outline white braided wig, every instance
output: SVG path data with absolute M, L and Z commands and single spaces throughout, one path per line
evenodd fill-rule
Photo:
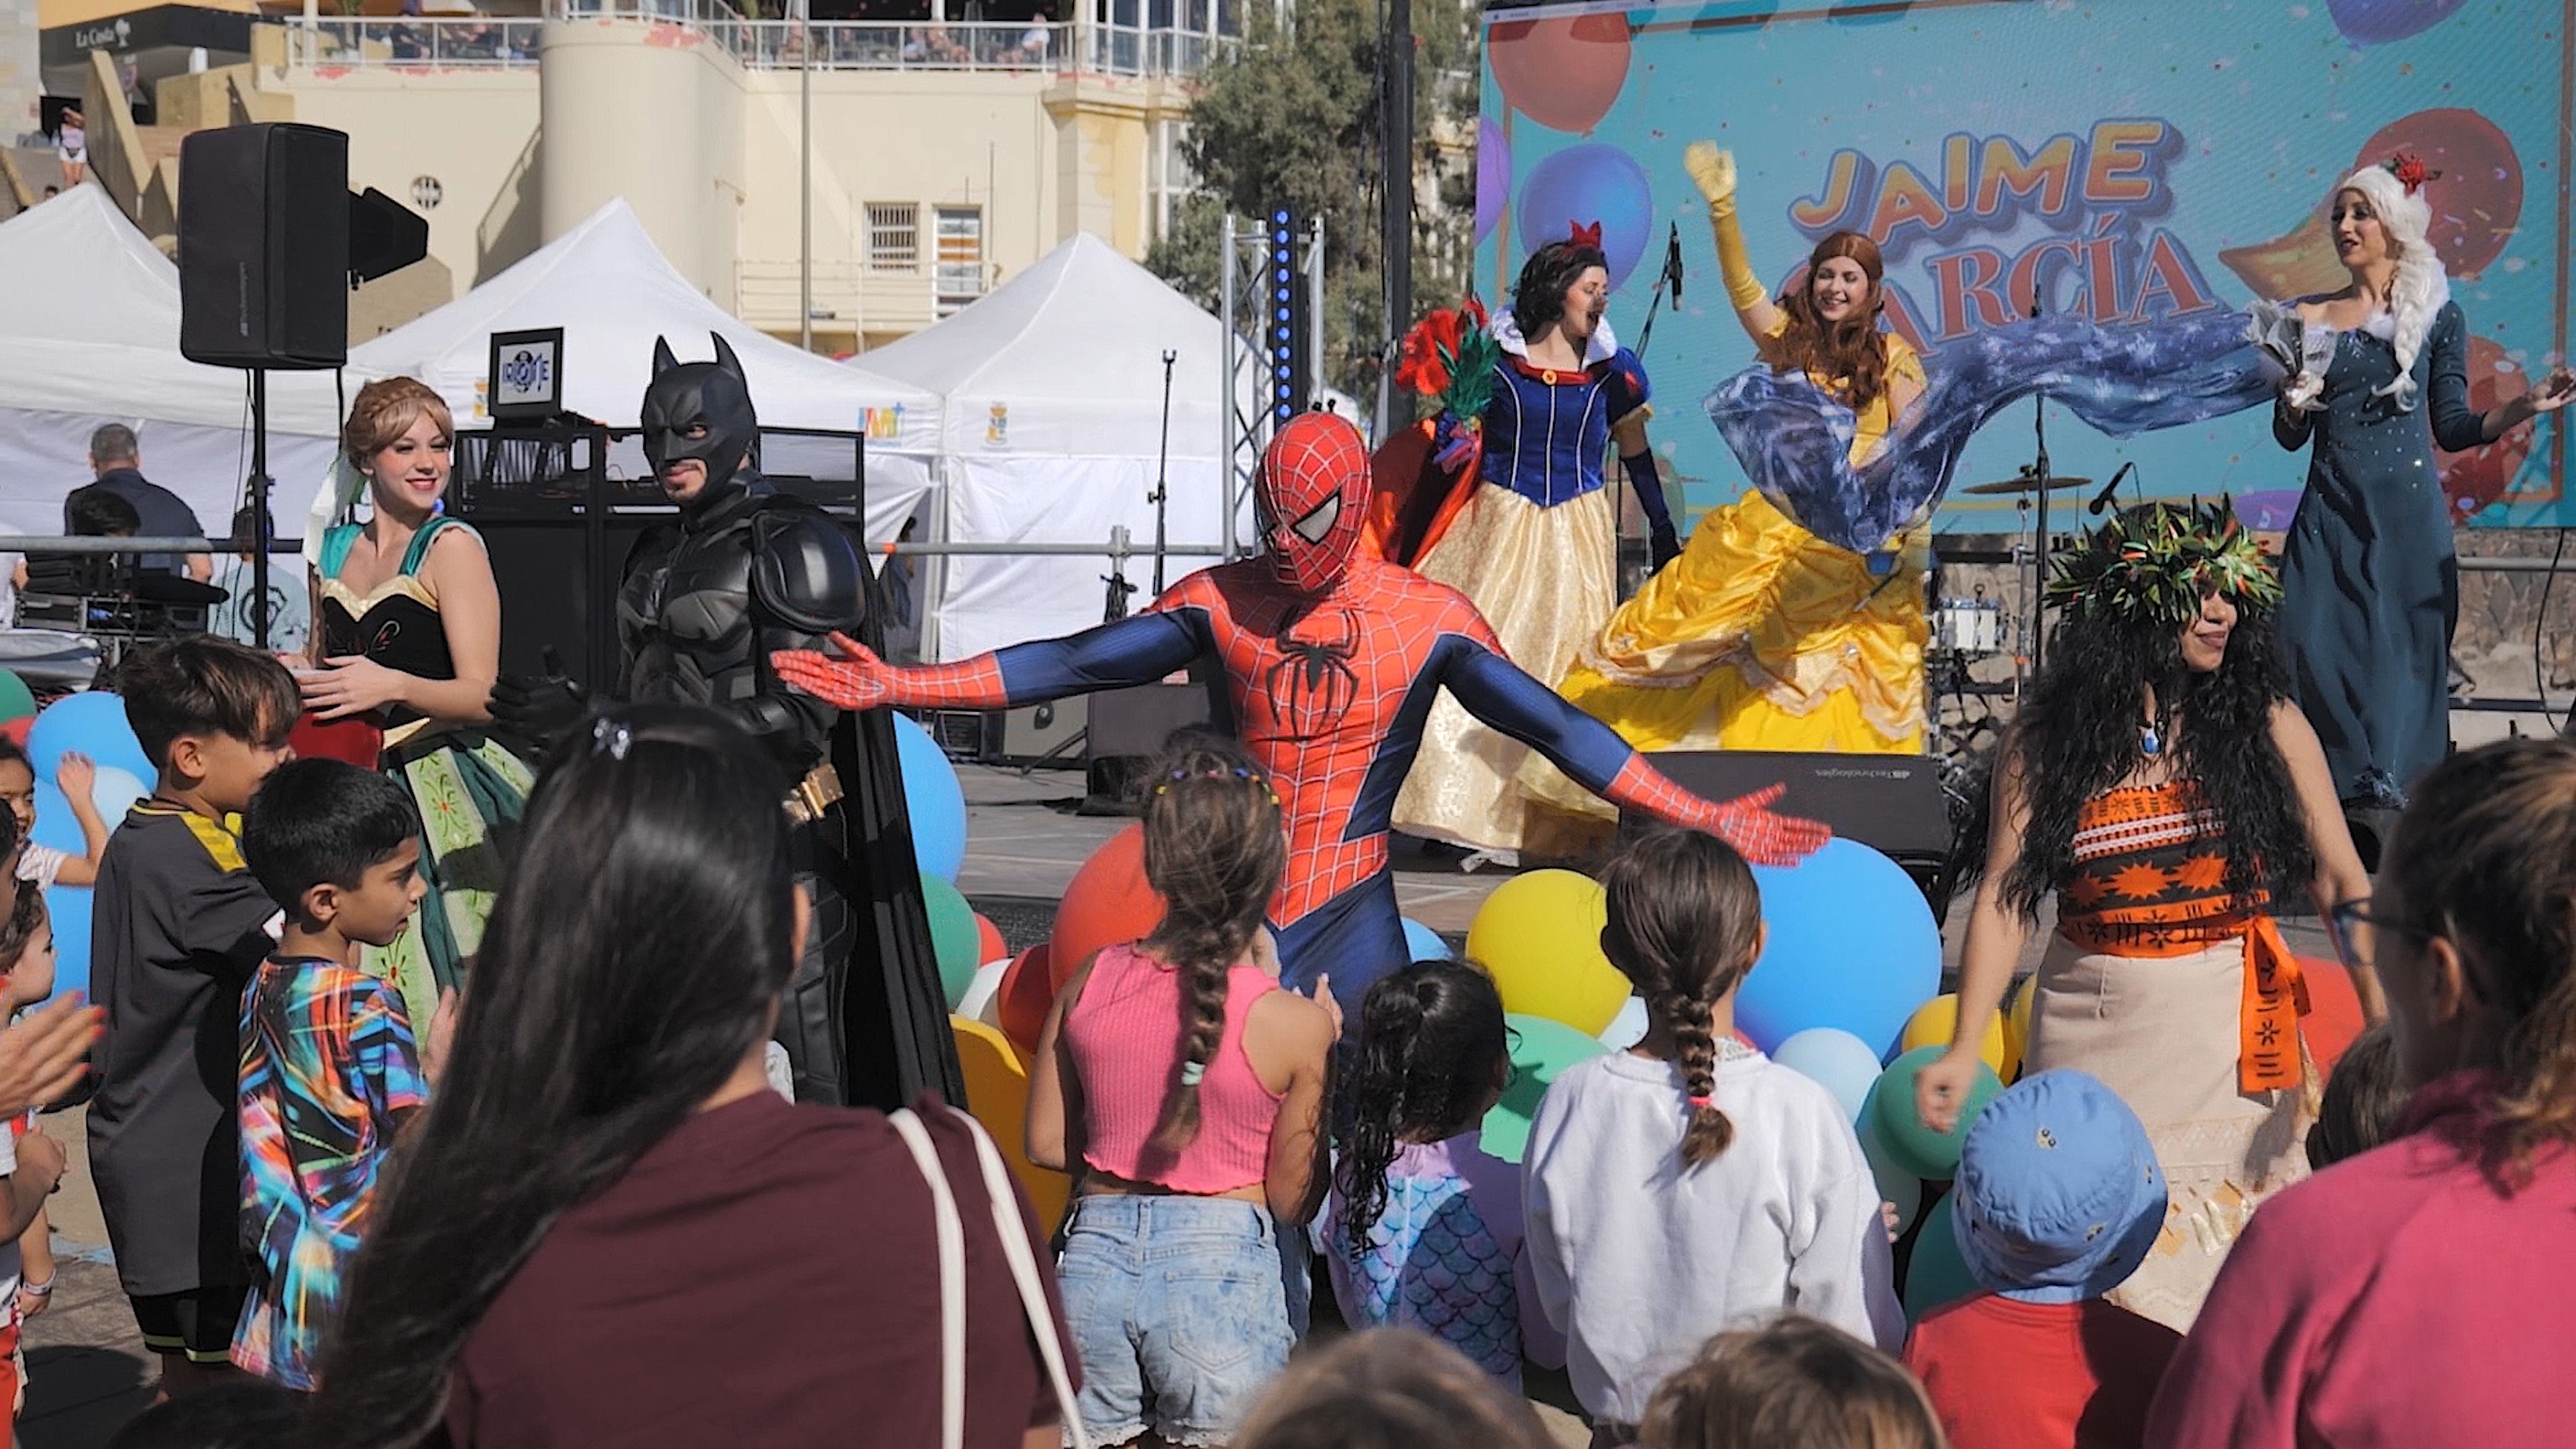
M 2418 390 L 2411 370 L 2435 318 L 2450 297 L 2446 271 L 2428 236 L 2432 213 L 2428 199 L 2420 192 L 2410 195 L 2391 170 L 2376 164 L 2361 168 L 2337 186 L 2336 196 L 2347 190 L 2360 192 L 2396 245 L 2397 268 L 2389 299 L 2394 329 L 2392 341 L 2398 368 L 2397 378 L 2375 394 L 2392 397 L 2401 410 L 2411 410 Z

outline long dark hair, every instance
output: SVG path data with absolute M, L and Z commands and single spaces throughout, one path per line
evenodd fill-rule
M 2526 1185 L 2533 1156 L 2553 1144 L 2576 1142 L 2576 741 L 2519 739 L 2492 744 L 2454 756 L 2424 776 L 2396 827 L 2383 877 L 2412 923 L 2452 941 L 2474 988 L 2506 1028 L 2502 1057 L 2503 1089 L 2484 1126 L 2484 1167 L 2501 1187 Z
M 1351 1250 L 1364 1253 L 1387 1200 L 1386 1173 L 1403 1143 L 1441 1141 L 1471 1128 L 1483 1111 L 1510 1055 L 1502 1001 L 1493 980 L 1476 965 L 1445 960 L 1416 963 L 1378 980 L 1365 996 L 1353 1062 L 1341 1090 L 1348 1119 L 1336 1173 Z
M 488 923 L 449 1066 L 418 1136 L 396 1159 L 390 1191 L 354 1264 L 342 1320 L 329 1342 L 306 1441 L 341 1449 L 417 1443 L 437 1426 L 455 1356 L 496 1297 L 562 1214 L 616 1179 L 717 1091 L 761 1039 L 795 962 L 793 884 L 775 766 L 745 731 L 709 709 L 641 704 L 621 709 L 567 740 L 530 799 L 513 870 Z
M 1885 302 L 1883 258 L 1877 246 L 1865 235 L 1850 230 L 1829 233 L 1812 249 L 1802 285 L 1777 300 L 1788 319 L 1784 332 L 1758 347 L 1763 359 L 1779 372 L 1802 371 L 1827 380 L 1848 379 L 1841 399 L 1857 413 L 1885 394 L 1888 363 L 1888 344 L 1878 325 Z M 1828 322 L 1818 312 L 1813 297 L 1814 273 L 1825 261 L 1841 257 L 1860 265 L 1870 283 L 1870 306 L 1840 322 Z
M 1598 247 L 1570 240 L 1559 240 L 1542 245 L 1530 255 L 1520 273 L 1511 302 L 1511 312 L 1523 338 L 1534 343 L 1549 326 L 1564 316 L 1564 296 L 1589 268 L 1607 268 L 1606 257 Z
M 1999 884 L 2004 904 L 2034 922 L 2042 902 L 2073 880 L 2076 825 L 2084 803 L 2125 780 L 2138 764 L 2144 692 L 2152 686 L 2179 778 L 2193 782 L 2204 806 L 2215 811 L 2224 833 L 2227 889 L 2241 899 L 2307 882 L 2314 872 L 2314 851 L 2286 763 L 2272 737 L 2272 711 L 2287 693 L 2269 614 L 2237 599 L 2239 617 L 2219 668 L 2203 675 L 2184 664 L 2180 640 L 2188 625 L 2099 610 L 2078 610 L 2052 633 L 2047 658 L 2001 751 L 2025 791 L 2028 815 L 2017 860 Z M 1976 861 L 1984 837 L 1976 820 L 1962 841 L 1967 861 Z M 1990 813 L 1990 792 L 1981 792 L 1980 813 Z
M 1691 1111 L 1679 1155 L 1686 1170 L 1719 1156 L 1732 1143 L 1733 1125 L 1714 1100 L 1717 1046 L 1709 1028 L 1710 1011 L 1750 970 L 1762 937 L 1759 888 L 1745 860 L 1722 839 L 1702 832 L 1663 828 L 1650 831 L 1611 859 L 1602 874 L 1608 914 L 1601 945 L 1612 964 L 1630 979 L 1656 1023 L 1674 1036 Z
M 1178 1152 L 1196 1139 L 1200 1124 L 1200 1088 L 1190 1067 L 1206 1068 L 1222 1039 L 1231 967 L 1247 952 L 1284 871 L 1287 851 L 1280 804 L 1271 783 L 1238 745 L 1216 736 L 1191 736 L 1164 754 L 1153 768 L 1144 825 L 1144 864 L 1148 881 L 1165 900 L 1166 914 L 1144 946 L 1183 975 L 1182 1054 L 1149 1145 L 1161 1152 Z

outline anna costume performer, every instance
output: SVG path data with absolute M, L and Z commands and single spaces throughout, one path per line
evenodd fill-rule
M 1605 485 L 1605 462 L 1615 443 L 1648 518 L 1658 565 L 1679 550 L 1645 431 L 1650 390 L 1642 364 L 1614 338 L 1604 318 L 1609 283 L 1595 225 L 1537 249 L 1522 272 L 1510 308 L 1479 330 L 1480 310 L 1446 315 L 1409 343 L 1407 373 L 1422 388 L 1427 368 L 1455 392 L 1442 420 L 1391 445 L 1376 467 L 1392 483 L 1371 506 L 1376 551 L 1466 595 L 1491 625 L 1513 663 L 1540 680 L 1557 678 L 1615 604 L 1616 501 Z M 1393 807 L 1396 830 L 1492 852 L 1518 852 L 1526 846 L 1534 802 L 1517 780 L 1526 770 L 1578 795 L 1583 792 L 1518 741 L 1483 724 L 1445 695 L 1433 705 L 1421 751 Z

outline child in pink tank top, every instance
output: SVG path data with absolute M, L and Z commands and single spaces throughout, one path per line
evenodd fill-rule
M 1175 750 L 1156 766 L 1144 823 L 1145 871 L 1167 914 L 1144 941 L 1102 949 L 1067 981 L 1046 1022 L 1033 1067 L 1028 1124 L 1029 1159 L 1042 1167 L 1078 1167 L 1078 1189 L 1058 1267 L 1067 1316 L 1084 1371 L 1078 1410 L 1092 1441 L 1116 1446 L 1150 1433 L 1173 1445 L 1225 1443 L 1268 1381 L 1285 1367 L 1292 1342 L 1277 1237 L 1311 1218 L 1326 1182 L 1320 1167 L 1325 1061 L 1341 1024 L 1322 979 L 1313 1001 L 1282 989 L 1257 960 L 1264 913 L 1286 864 L 1279 803 L 1266 778 L 1230 743 L 1203 739 Z

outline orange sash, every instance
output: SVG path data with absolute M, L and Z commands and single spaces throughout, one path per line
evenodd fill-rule
M 2269 915 L 2256 915 L 2246 930 L 2244 983 L 2240 1011 L 2239 1089 L 2248 1093 L 2298 1087 L 2303 1079 L 2297 1019 L 2313 1009 L 2301 962 L 2287 946 L 2275 921 Z

